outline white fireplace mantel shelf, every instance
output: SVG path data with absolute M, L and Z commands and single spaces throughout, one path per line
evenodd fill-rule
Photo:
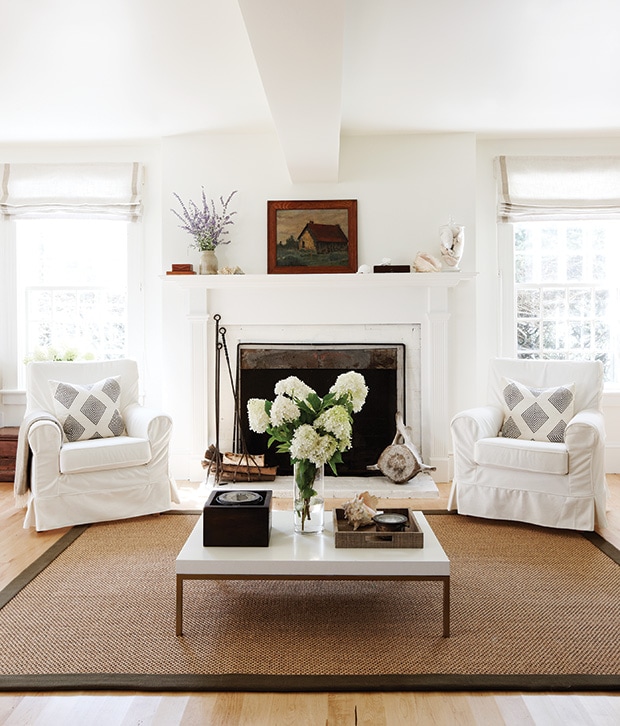
M 226 290 L 263 288 L 278 289 L 306 287 L 321 288 L 354 288 L 358 289 L 399 288 L 449 288 L 457 286 L 461 282 L 474 279 L 477 273 L 465 272 L 439 272 L 437 273 L 382 273 L 360 274 L 268 274 L 220 275 L 164 275 L 163 278 L 187 289 L 213 289 Z

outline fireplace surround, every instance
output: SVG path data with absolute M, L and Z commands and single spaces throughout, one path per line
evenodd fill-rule
M 172 295 L 180 288 L 184 296 L 176 300 L 179 310 L 184 309 L 188 322 L 187 380 L 185 391 L 190 418 L 186 453 L 172 462 L 178 470 L 185 466 L 190 480 L 199 481 L 205 477 L 201 462 L 207 443 L 213 442 L 216 428 L 214 408 L 215 374 L 215 327 L 213 316 L 218 313 L 225 328 L 234 366 L 236 346 L 242 342 L 265 343 L 389 343 L 405 345 L 406 424 L 411 427 L 424 461 L 436 467 L 435 481 L 448 481 L 450 442 L 449 420 L 451 379 L 449 372 L 451 360 L 449 322 L 452 311 L 452 291 L 457 285 L 475 278 L 472 273 L 446 272 L 447 273 L 353 274 L 168 276 L 163 278 Z M 220 411 L 221 449 L 233 448 L 234 418 L 234 400 L 223 384 Z

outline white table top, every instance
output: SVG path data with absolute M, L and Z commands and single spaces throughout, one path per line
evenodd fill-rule
M 336 548 L 334 542 L 332 511 L 325 511 L 325 531 L 320 534 L 294 534 L 292 511 L 272 511 L 272 527 L 269 547 L 203 547 L 203 520 L 201 516 L 176 560 L 176 573 L 219 577 L 252 576 L 278 577 L 283 576 L 316 577 L 380 577 L 393 578 L 411 576 L 446 576 L 450 574 L 450 562 L 422 512 L 413 512 L 424 533 L 424 548 Z

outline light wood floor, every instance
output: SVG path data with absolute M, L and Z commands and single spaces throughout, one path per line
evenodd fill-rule
M 399 726 L 411 724 L 450 726 L 454 724 L 489 726 L 508 724 L 552 726 L 556 725 L 603 726 L 620 724 L 620 693 L 576 693 L 572 694 L 495 692 L 423 693 L 319 693 L 315 694 L 191 693 L 82 692 L 60 693 L 12 693 L 0 693 L 0 724 L 7 726 L 82 724 L 89 726 L 209 726 L 217 724 L 223 726 Z M 12 509 L 12 484 L 0 483 L 0 589 L 4 586 L 63 534 L 65 529 L 47 534 L 22 529 L 23 514 Z M 620 548 L 620 475 L 609 475 L 610 505 L 608 526 L 599 533 Z M 449 484 L 439 484 L 440 499 L 409 501 L 406 505 L 419 509 L 446 507 Z M 401 506 L 394 500 L 390 500 L 390 506 Z

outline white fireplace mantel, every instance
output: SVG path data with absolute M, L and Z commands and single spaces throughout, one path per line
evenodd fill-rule
M 437 467 L 436 481 L 446 481 L 449 477 L 449 346 L 448 323 L 451 312 L 450 289 L 475 278 L 475 273 L 447 272 L 439 273 L 310 274 L 234 275 L 163 275 L 166 284 L 180 287 L 188 292 L 187 318 L 191 326 L 192 447 L 195 464 L 189 467 L 199 476 L 201 458 L 207 444 L 212 442 L 215 425 L 213 406 L 209 404 L 215 380 L 213 369 L 214 332 L 213 315 L 220 314 L 223 325 L 234 330 L 242 329 L 246 335 L 265 326 L 276 327 L 280 333 L 289 329 L 292 342 L 298 342 L 307 331 L 332 325 L 340 326 L 343 333 L 353 330 L 362 331 L 370 343 L 373 332 L 391 326 L 421 325 L 421 365 L 420 380 L 422 453 L 425 461 Z
M 279 288 L 301 287 L 324 288 L 380 289 L 384 287 L 400 287 L 447 288 L 454 287 L 462 281 L 473 279 L 476 273 L 459 272 L 417 273 L 330 274 L 277 274 L 267 275 L 263 274 L 217 275 L 167 275 L 161 277 L 189 289 L 224 289 Z

